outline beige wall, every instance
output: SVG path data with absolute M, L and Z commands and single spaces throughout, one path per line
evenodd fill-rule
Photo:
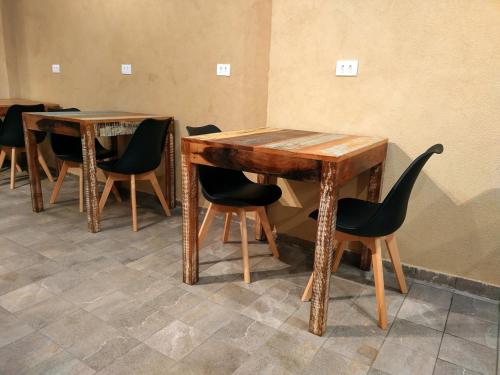
M 7 71 L 6 60 L 4 40 L 4 28 L 2 18 L 2 9 L 0 6 L 0 97 L 4 98 L 10 96 L 9 84 Z
M 416 1 L 306 0 L 105 0 L 70 1 L 66 0 L 0 0 L 5 38 L 5 56 L 11 96 L 43 99 L 86 109 L 117 109 L 174 114 L 182 136 L 185 125 L 214 122 L 226 129 L 246 128 L 266 125 L 322 131 L 379 135 L 390 139 L 384 186 L 384 194 L 412 159 L 434 142 L 445 144 L 445 153 L 432 158 L 415 187 L 406 222 L 398 235 L 403 261 L 418 266 L 500 285 L 500 241 L 498 212 L 500 208 L 500 153 L 498 147 L 500 136 L 500 2 L 491 0 Z M 314 223 L 306 216 L 317 204 L 318 194 L 316 185 L 279 181 L 285 192 L 283 199 L 270 212 L 279 232 L 314 240 Z M 336 78 L 334 70 L 335 60 L 356 57 L 360 62 L 359 76 L 355 78 Z M 342 195 L 364 195 L 365 175 L 342 189 Z M 233 74 L 230 78 L 215 77 L 215 63 L 231 62 Z M 122 76 L 119 72 L 120 63 L 133 63 L 133 76 Z M 50 74 L 51 63 L 61 63 L 63 74 Z M 2 55 L 0 51 L 0 80 L 2 69 Z
M 445 145 L 444 153 L 431 159 L 415 187 L 406 221 L 398 236 L 403 261 L 414 265 L 500 285 L 500 73 L 500 1 L 441 0 L 395 1 L 311 0 L 303 1 L 273 0 L 268 112 L 268 126 L 295 128 L 346 133 L 372 134 L 389 138 L 390 142 L 384 184 L 384 195 L 411 160 L 429 146 L 439 142 Z M 272 218 L 280 230 L 313 240 L 313 224 L 304 217 L 317 202 L 317 192 L 306 184 L 293 184 L 289 201 L 273 209 Z M 360 60 L 358 78 L 335 77 L 335 60 L 352 58 Z M 357 187 L 353 184 L 350 193 Z
M 8 36 L 18 62 L 12 68 L 17 67 L 20 79 L 14 90 L 17 96 L 50 101 L 83 109 L 116 109 L 175 115 L 179 138 L 185 133 L 185 126 L 212 123 L 219 124 L 224 130 L 266 125 L 268 57 L 269 53 L 271 2 L 266 0 L 219 0 L 215 1 L 195 0 L 93 0 L 79 1 L 57 0 L 3 0 L 4 18 L 10 20 L 12 33 Z M 229 78 L 215 76 L 216 63 L 231 63 L 233 75 Z M 120 75 L 121 63 L 132 63 L 132 76 Z M 61 64 L 62 74 L 52 74 L 49 67 L 54 63 Z

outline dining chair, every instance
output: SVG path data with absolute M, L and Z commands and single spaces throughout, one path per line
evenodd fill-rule
M 2 168 L 8 151 L 10 154 L 11 163 L 10 180 L 10 189 L 15 189 L 16 170 L 21 173 L 22 169 L 17 162 L 17 155 L 22 152 L 26 152 L 23 126 L 22 113 L 27 112 L 42 112 L 46 110 L 42 103 L 37 105 L 12 105 L 7 111 L 2 125 L 0 129 L 0 168 Z M 50 181 L 53 182 L 53 177 L 39 148 L 38 149 L 38 159 L 41 166 Z M 41 143 L 45 138 L 46 134 L 38 131 L 35 135 L 37 144 Z
M 396 240 L 395 233 L 401 226 L 405 220 L 409 198 L 415 182 L 423 167 L 433 154 L 440 154 L 444 151 L 442 144 L 436 144 L 415 159 L 404 172 L 381 203 L 377 203 L 351 198 L 345 198 L 338 201 L 337 216 L 334 247 L 335 251 L 332 267 L 332 272 L 336 272 L 347 243 L 355 241 L 361 242 L 370 250 L 372 259 L 379 326 L 383 329 L 387 329 L 387 316 L 385 302 L 381 246 L 382 241 L 385 241 L 400 290 L 404 295 L 408 292 Z M 302 297 L 302 301 L 307 301 L 311 299 L 313 280 L 312 274 Z M 318 209 L 310 214 L 311 218 L 317 221 Z
M 242 245 L 244 283 L 250 283 L 251 279 L 250 272 L 246 218 L 246 212 L 256 212 L 260 219 L 272 253 L 275 258 L 279 258 L 279 252 L 274 240 L 265 207 L 279 200 L 282 193 L 281 189 L 276 185 L 255 183 L 249 180 L 242 171 L 198 165 L 199 179 L 203 196 L 210 202 L 198 235 L 198 243 L 200 247 L 217 212 L 226 214 L 223 235 L 223 242 L 227 242 L 233 213 L 239 216 Z M 199 127 L 187 127 L 188 134 L 191 136 L 222 132 L 217 126 L 211 124 Z
M 82 138 L 52 133 L 49 135 L 51 147 L 57 159 L 62 162 L 57 180 L 50 198 L 50 203 L 55 204 L 65 177 L 70 169 L 77 169 L 79 176 L 79 209 L 82 213 L 84 209 L 83 188 L 83 157 L 81 139 Z M 95 143 L 95 150 L 96 160 L 101 161 L 116 157 L 116 151 L 104 148 L 96 138 Z M 78 108 L 68 108 L 62 109 L 49 110 L 49 112 L 79 112 Z M 122 201 L 117 188 L 114 185 L 112 191 L 115 198 L 118 202 Z
M 111 189 L 116 181 L 130 181 L 130 186 L 132 217 L 132 223 L 133 231 L 138 231 L 137 218 L 136 195 L 136 181 L 146 180 L 150 182 L 154 191 L 160 202 L 167 216 L 170 216 L 170 211 L 163 194 L 154 171 L 160 164 L 162 155 L 165 145 L 166 136 L 169 126 L 172 126 L 172 119 L 163 120 L 145 119 L 138 127 L 134 133 L 122 157 L 116 160 L 106 161 L 98 163 L 98 167 L 104 170 L 107 177 L 106 184 L 99 203 L 99 212 L 102 213 Z

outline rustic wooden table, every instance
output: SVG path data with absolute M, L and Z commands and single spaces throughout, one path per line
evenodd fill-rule
M 199 278 L 198 235 L 198 183 L 197 164 L 208 165 L 257 173 L 262 176 L 277 176 L 289 179 L 307 181 L 320 181 L 320 198 L 317 237 L 315 249 L 312 298 L 309 331 L 317 335 L 322 335 L 326 328 L 329 293 L 329 286 L 336 221 L 336 212 L 339 186 L 364 171 L 371 170 L 368 192 L 369 200 L 379 201 L 382 174 L 387 148 L 387 139 L 371 137 L 323 133 L 307 131 L 269 128 L 218 133 L 201 136 L 186 137 L 182 139 L 182 183 L 183 229 L 183 281 L 188 284 L 196 284 Z
M 51 109 L 59 109 L 60 107 L 58 104 L 41 101 L 36 101 L 25 99 L 17 99 L 13 98 L 15 99 L 0 99 L 0 117 L 4 117 L 7 112 L 8 109 L 13 105 L 29 105 L 44 104 L 46 110 Z
M 106 111 L 84 111 L 80 112 L 49 112 L 23 113 L 24 131 L 30 180 L 33 211 L 38 212 L 43 211 L 43 199 L 38 169 L 37 146 L 35 139 L 34 132 L 38 131 L 51 132 L 65 135 L 81 137 L 83 154 L 84 193 L 89 232 L 99 232 L 100 226 L 98 204 L 98 195 L 96 175 L 95 137 L 103 137 L 133 134 L 138 125 L 146 118 L 163 119 L 169 119 L 173 121 L 173 117 L 167 116 L 122 112 Z M 174 126 L 170 126 L 165 145 L 165 180 L 167 200 L 171 209 L 175 206 L 175 162 L 174 153 L 175 145 Z

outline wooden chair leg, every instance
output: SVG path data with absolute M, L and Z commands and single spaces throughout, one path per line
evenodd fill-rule
M 10 189 L 14 189 L 15 187 L 16 169 L 15 170 L 16 162 L 16 149 L 17 148 L 13 147 L 11 149 L 11 161 L 10 180 Z
M 259 207 L 257 210 L 259 216 L 261 221 L 261 224 L 267 237 L 270 248 L 273 254 L 273 257 L 278 258 L 279 258 L 279 252 L 275 243 L 272 232 L 270 224 L 264 207 Z
M 313 273 L 312 272 L 306 287 L 303 293 L 301 300 L 304 302 L 310 301 L 310 300 L 312 296 L 313 276 Z
M 385 302 L 385 297 L 384 284 L 383 273 L 381 243 L 381 239 L 375 239 L 372 246 L 370 246 L 372 253 L 372 263 L 374 276 L 377 307 L 378 319 L 380 328 L 385 329 L 387 328 L 387 314 Z
M 6 152 L 2 149 L 1 148 L 0 155 L 0 169 L 2 168 L 5 161 L 6 156 Z
M 17 162 L 16 164 L 16 171 L 20 173 L 21 171 L 22 173 L 22 169 L 21 167 Z
M 79 212 L 84 212 L 84 188 L 83 169 L 83 165 L 81 169 L 80 167 L 79 180 Z
M 248 245 L 248 240 L 246 220 L 246 214 L 245 210 L 241 209 L 239 210 L 240 226 L 241 235 L 242 249 L 243 266 L 244 278 L 244 283 L 251 283 L 250 270 L 249 260 Z
M 38 158 L 40 165 L 41 166 L 50 182 L 54 182 L 54 179 L 48 166 L 42 154 L 40 149 L 38 149 Z
M 345 249 L 345 242 L 341 241 L 338 241 L 336 246 L 336 250 L 334 254 L 334 258 L 332 264 L 332 271 L 333 273 L 336 272 L 339 266 L 343 253 Z
M 201 246 L 206 236 L 206 235 L 216 213 L 212 203 L 210 203 L 208 208 L 204 219 L 199 231 L 198 236 L 198 247 L 201 248 Z
M 398 248 L 395 236 L 391 234 L 391 236 L 386 237 L 386 243 L 388 251 L 395 273 L 401 292 L 401 293 L 406 294 L 408 291 L 403 271 Z
M 56 201 L 64 179 L 67 173 L 69 167 L 67 163 L 63 161 L 59 175 L 51 195 L 50 200 L 49 199 L 50 204 L 54 204 Z
M 232 219 L 232 212 L 227 212 L 225 215 L 225 219 L 223 237 L 223 243 L 225 243 L 228 241 L 230 232 L 230 228 Z
M 159 184 L 156 176 L 154 172 L 152 172 L 149 178 L 151 184 L 155 193 L 159 200 L 167 216 L 171 216 L 171 213 L 162 191 Z
M 113 185 L 114 187 L 114 179 L 110 176 L 108 176 L 105 185 L 104 189 L 99 202 L 99 213 L 102 214 L 102 212 L 109 196 L 110 190 L 111 192 Z
M 133 231 L 137 231 L 138 230 L 137 219 L 137 215 L 136 194 L 136 180 L 135 175 L 132 174 L 130 177 L 131 179 L 131 187 L 130 192 L 131 196 L 132 216 L 132 221 Z

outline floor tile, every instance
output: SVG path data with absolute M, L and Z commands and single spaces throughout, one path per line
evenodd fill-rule
M 3 309 L 0 308 L 0 348 L 15 341 L 33 332 L 34 328 L 25 321 L 18 319 L 17 317 Z
M 176 320 L 157 332 L 144 342 L 161 353 L 175 360 L 180 360 L 209 337 L 209 335 L 198 329 L 190 326 L 180 321 Z
M 239 286 L 232 283 L 230 283 L 224 286 L 210 297 L 211 300 L 217 303 L 237 311 L 241 311 L 247 307 L 256 300 L 260 297 L 260 295 L 252 291 Z
M 469 341 L 475 342 L 479 344 L 487 346 L 493 349 L 497 349 L 498 329 L 498 324 L 494 323 L 471 316 L 451 311 L 449 314 L 446 326 L 445 333 L 460 337 Z
M 494 375 L 496 370 L 497 351 L 487 347 L 451 335 L 445 334 L 441 346 L 439 354 L 439 358 L 443 360 L 457 365 L 461 367 L 482 373 L 486 375 Z
M 454 364 L 438 359 L 436 363 L 435 369 L 433 375 L 480 375 L 481 373 L 475 371 L 469 370 Z
M 16 312 L 27 308 L 48 299 L 54 295 L 47 290 L 35 283 L 18 289 L 0 297 L 0 306 L 7 310 L 11 312 Z
M 483 299 L 475 298 L 470 297 L 459 294 L 454 294 L 452 303 L 451 307 L 451 311 L 456 313 L 475 317 L 495 323 L 498 323 L 499 317 L 499 303 L 497 303 Z
M 405 346 L 389 342 L 385 342 L 382 347 L 373 365 L 374 368 L 385 372 L 392 375 L 432 375 L 434 367 L 437 358 L 426 353 L 413 350 Z
M 23 375 L 44 375 L 49 374 L 72 375 L 90 375 L 95 374 L 95 370 L 94 370 L 79 360 L 75 358 L 65 351 L 59 351 L 54 355 L 40 363 L 30 368 L 30 369 L 23 373 Z
M 357 362 L 338 353 L 330 349 L 322 348 L 316 355 L 311 362 L 301 373 L 305 375 L 329 375 L 333 374 L 344 375 L 363 375 L 368 374 L 369 366 Z
M 78 309 L 74 304 L 57 296 L 54 296 L 46 300 L 21 311 L 16 314 L 19 319 L 27 323 L 35 329 L 40 329 L 64 316 L 74 312 Z
M 280 326 L 295 312 L 296 308 L 281 302 L 276 301 L 272 296 L 267 295 L 263 295 L 242 311 L 243 314 L 253 319 L 268 325 L 277 329 Z
M 407 347 L 413 350 L 425 353 L 433 357 L 437 357 L 443 333 L 439 331 L 423 326 L 407 321 L 398 319 L 392 327 L 386 339 L 386 342 L 397 344 Z

